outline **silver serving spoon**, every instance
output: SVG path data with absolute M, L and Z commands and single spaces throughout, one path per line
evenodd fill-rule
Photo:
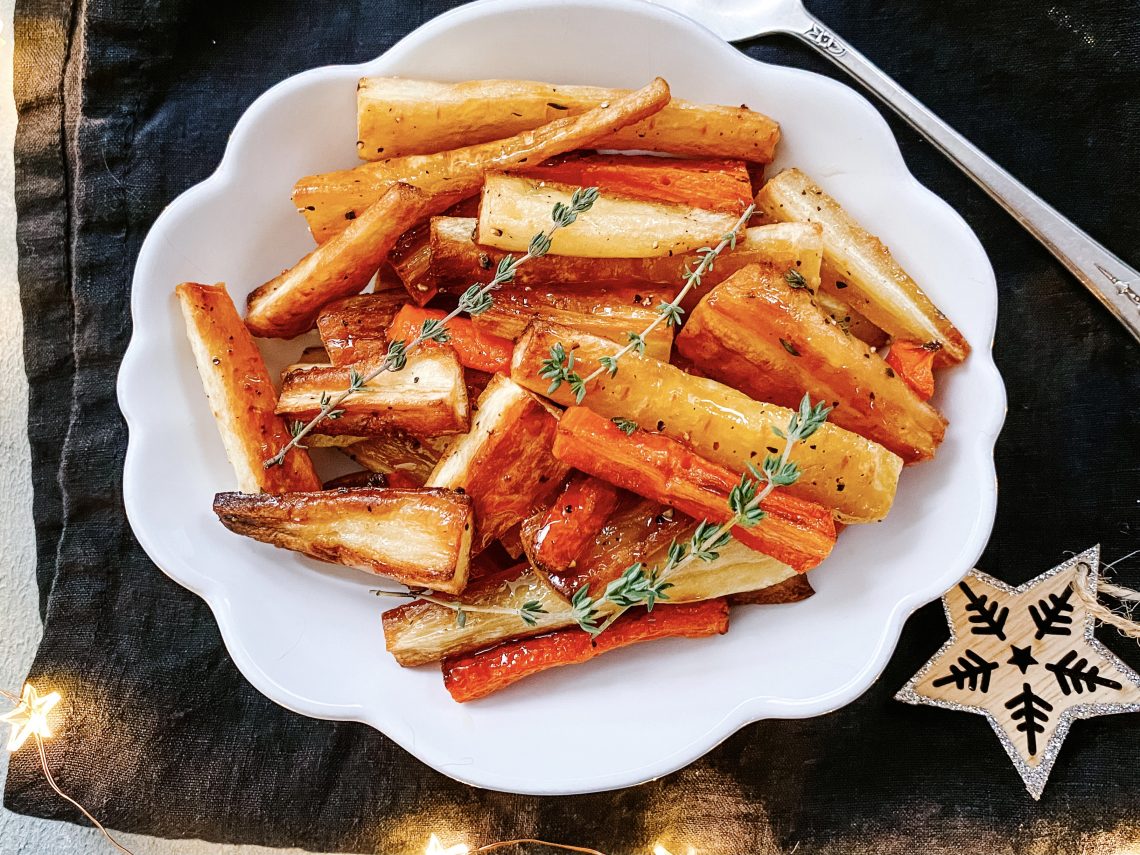
M 1034 236 L 1119 319 L 1139 342 L 1140 332 L 1140 274 L 1041 199 L 923 105 L 860 53 L 846 44 L 804 8 L 800 0 L 648 0 L 694 19 L 730 42 L 741 41 L 763 35 L 780 33 L 793 35 L 807 42 L 870 89 L 957 165 Z

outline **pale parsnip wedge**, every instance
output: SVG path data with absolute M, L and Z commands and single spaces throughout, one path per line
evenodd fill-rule
M 787 169 L 769 180 L 755 197 L 759 211 L 769 220 L 817 223 L 823 227 L 824 259 L 822 272 L 825 288 L 834 292 L 841 285 L 842 298 L 861 314 L 892 336 L 921 342 L 936 341 L 941 344 L 940 358 L 945 362 L 959 362 L 968 355 L 970 348 L 962 335 L 893 257 L 881 240 L 867 231 L 805 174 L 796 169 Z
M 545 403 L 503 375 L 495 374 L 480 397 L 470 432 L 455 439 L 426 482 L 426 486 L 462 491 L 472 498 L 477 523 L 472 552 L 480 552 L 523 519 L 556 488 L 569 468 L 554 458 L 550 450 L 557 427 L 557 417 Z
M 627 90 L 585 86 L 567 86 L 521 80 L 482 80 L 453 83 L 387 77 L 361 79 L 357 91 L 358 115 L 358 152 L 364 160 L 378 160 L 412 154 L 424 154 L 483 142 L 530 129 L 567 115 L 575 115 L 626 94 Z M 773 119 L 746 107 L 706 105 L 675 99 L 655 116 L 614 132 L 594 143 L 598 148 L 660 151 L 689 156 L 736 158 L 764 163 L 771 161 L 779 138 L 779 126 Z
M 454 436 L 445 436 L 418 438 L 402 430 L 392 430 L 345 446 L 342 451 L 357 463 L 372 472 L 386 474 L 399 473 L 423 484 L 431 474 L 443 453 L 454 440 Z
M 285 457 L 282 465 L 265 468 L 264 461 L 274 456 L 291 438 L 285 420 L 275 414 L 277 401 L 274 386 L 261 354 L 222 284 L 181 283 L 176 290 L 196 364 L 228 458 L 236 475 L 239 489 L 248 493 L 282 493 L 291 491 L 320 489 L 320 482 L 304 449 L 293 448 Z
M 569 604 L 529 566 L 521 566 L 475 581 L 456 599 L 463 604 L 518 610 L 524 603 L 536 602 L 545 612 L 536 614 L 535 626 L 528 626 L 515 614 L 489 614 L 467 610 L 463 626 L 458 626 L 453 608 L 420 600 L 411 602 L 383 613 L 383 625 L 387 649 L 401 665 L 408 667 L 426 664 L 454 654 L 476 650 L 510 638 L 539 634 L 550 629 L 573 625 Z M 690 562 L 678 568 L 670 577 L 669 601 L 673 603 L 696 602 L 770 587 L 796 575 L 794 570 L 772 558 L 761 555 L 734 541 L 720 550 L 720 558 L 710 562 Z M 604 602 L 598 606 L 603 618 L 615 606 Z M 658 554 L 649 558 L 650 564 L 664 557 Z
M 322 243 L 345 228 L 347 217 L 358 216 L 396 182 L 408 183 L 430 194 L 451 199 L 447 207 L 478 191 L 486 173 L 521 166 L 534 166 L 555 155 L 591 146 L 611 132 L 651 116 L 670 102 L 668 83 L 658 77 L 645 87 L 608 100 L 579 115 L 559 118 L 531 130 L 525 130 L 506 138 L 433 154 L 415 155 L 362 165 L 352 169 L 302 178 L 294 187 L 293 201 L 306 219 L 315 238 Z
M 600 283 L 627 288 L 634 285 L 643 285 L 644 305 L 653 309 L 662 299 L 669 300 L 682 287 L 684 271 L 696 266 L 700 259 L 695 253 L 669 257 L 596 259 L 549 255 L 534 259 L 519 267 L 510 288 L 533 288 L 554 286 L 566 291 L 580 286 L 585 290 L 596 290 Z M 782 223 L 744 229 L 738 240 L 736 249 L 721 256 L 702 279 L 703 289 L 692 292 L 684 305 L 685 310 L 691 309 L 707 289 L 748 264 L 767 263 L 782 269 L 796 269 L 809 279 L 818 279 L 823 246 L 819 227 L 801 223 Z M 488 278 L 507 252 L 478 244 L 474 237 L 476 221 L 468 218 L 433 217 L 431 223 L 431 268 L 444 288 L 462 291 L 472 282 Z M 576 228 L 592 215 L 592 211 L 579 219 L 572 228 Z
M 408 295 L 401 289 L 376 293 L 360 294 L 335 300 L 322 308 L 317 318 L 317 328 L 331 364 L 340 366 L 383 357 L 387 350 L 387 330 L 399 309 L 409 301 Z
M 217 494 L 213 508 L 220 521 L 231 531 L 321 560 L 388 576 L 404 584 L 452 593 L 462 591 L 467 582 L 473 522 L 470 498 L 448 490 L 417 490 L 386 488 L 343 488 L 329 491 L 288 493 L 280 496 L 253 496 L 236 493 Z
M 591 409 L 607 418 L 624 417 L 689 445 L 697 453 L 736 472 L 743 472 L 747 464 L 762 462 L 768 448 L 781 448 L 783 441 L 773 431 L 785 429 L 792 410 L 758 401 L 711 379 L 689 375 L 678 367 L 631 352 L 621 359 L 616 377 L 602 376 L 590 385 L 586 402 Z M 824 424 L 809 443 L 797 445 L 792 456 L 804 472 L 796 484 L 783 488 L 789 493 L 831 508 L 843 522 L 870 522 L 885 518 L 893 500 L 903 460 L 882 446 L 832 424 Z M 516 345 L 512 363 L 512 379 L 539 394 L 546 394 L 550 382 L 539 376 L 543 359 L 549 358 L 551 346 L 560 343 L 575 355 L 575 370 L 584 377 L 597 367 L 599 356 L 613 356 L 621 347 L 607 340 L 581 334 L 572 328 L 532 323 Z M 565 406 L 574 402 L 565 383 L 549 397 Z
M 264 337 L 292 338 L 313 328 L 321 307 L 335 299 L 360 292 L 385 261 L 398 238 L 418 221 L 441 210 L 440 202 L 406 184 L 395 184 L 358 216 L 354 215 L 344 231 L 306 256 L 293 267 L 253 291 L 248 297 L 246 323 L 254 334 Z
M 678 351 L 704 374 L 752 397 L 793 408 L 806 393 L 833 406 L 828 422 L 873 440 L 911 463 L 932 457 L 946 430 L 945 418 L 921 399 L 871 347 L 847 334 L 818 309 L 808 288 L 793 288 L 784 278 L 770 269 L 757 265 L 743 269 L 716 287 L 695 307 L 677 341 Z
M 640 258 L 682 254 L 718 243 L 723 235 L 731 231 L 737 220 L 735 215 L 684 206 L 624 198 L 600 193 L 587 215 L 580 216 L 573 226 L 558 231 L 553 238 L 548 254 L 592 258 Z M 535 234 L 547 228 L 555 204 L 569 205 L 574 191 L 579 188 L 502 173 L 486 175 L 477 223 L 476 241 L 483 245 L 511 252 L 525 252 Z
M 421 348 L 408 356 L 406 365 L 402 370 L 382 372 L 338 406 L 344 412 L 334 419 L 326 418 L 313 431 L 331 435 L 372 436 L 400 428 L 420 437 L 462 433 L 468 428 L 470 409 L 463 371 L 452 350 L 444 348 Z M 277 413 L 295 421 L 308 422 L 321 411 L 323 396 L 333 397 L 351 385 L 350 366 L 296 366 L 283 378 Z M 367 375 L 376 364 L 366 361 L 355 368 L 361 375 Z

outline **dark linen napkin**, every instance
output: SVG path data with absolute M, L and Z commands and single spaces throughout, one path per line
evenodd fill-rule
M 313 0 L 84 0 L 17 0 L 16 53 L 18 230 L 44 637 L 30 676 L 63 688 L 69 700 L 66 731 L 48 746 L 61 785 L 114 828 L 164 836 L 348 851 L 421 853 L 429 832 L 472 842 L 531 835 L 625 853 L 646 853 L 658 837 L 705 853 L 928 852 L 1112 851 L 1140 837 L 1140 717 L 1120 715 L 1077 724 L 1069 736 L 1041 803 L 1032 802 L 983 718 L 896 703 L 891 696 L 947 636 L 939 605 L 926 606 L 910 620 L 888 669 L 871 690 L 843 710 L 809 721 L 766 721 L 746 728 L 689 768 L 656 782 L 619 792 L 567 798 L 518 797 L 464 787 L 432 771 L 365 726 L 308 720 L 279 708 L 248 686 L 231 662 L 207 606 L 154 569 L 132 536 L 121 507 L 121 465 L 127 435 L 113 395 L 116 371 L 130 333 L 127 291 L 140 242 L 164 205 L 216 168 L 232 125 L 258 93 L 291 74 L 322 64 L 366 61 L 451 4 Z M 1134 0 L 964 0 L 958 3 L 819 0 L 812 9 L 940 114 L 1095 236 L 1140 266 L 1140 20 Z M 997 450 L 1001 495 L 994 536 L 979 566 L 1014 584 L 1099 541 L 1108 561 L 1140 546 L 1140 346 L 1013 221 L 914 133 L 891 118 L 913 172 L 963 214 L 982 239 L 997 271 L 1002 303 L 995 352 L 1009 390 L 1009 416 Z M 15 812 L 80 821 L 47 787 L 27 751 L 13 756 L 4 804 Z M 821 59 L 787 40 L 748 45 L 750 56 L 838 75 Z M 1117 568 L 1121 583 L 1140 586 L 1140 558 Z M 1115 644 L 1129 664 L 1140 666 L 1135 646 Z

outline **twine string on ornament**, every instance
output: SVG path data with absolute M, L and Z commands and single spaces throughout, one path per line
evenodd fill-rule
M 1132 610 L 1135 606 L 1122 606 L 1123 613 L 1099 602 L 1099 595 L 1109 596 L 1123 603 L 1140 604 L 1140 591 L 1124 587 L 1100 580 L 1094 586 L 1092 577 L 1093 569 L 1091 565 L 1082 561 L 1078 566 L 1078 572 L 1072 588 L 1092 616 L 1102 623 L 1113 627 L 1123 635 L 1129 638 L 1140 640 L 1140 623 L 1132 618 Z M 1102 565 L 1105 570 L 1110 570 L 1117 564 L 1140 553 L 1139 549 L 1109 564 Z

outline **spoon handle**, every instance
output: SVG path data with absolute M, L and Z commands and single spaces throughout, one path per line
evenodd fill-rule
M 876 94 L 970 177 L 1034 236 L 1123 323 L 1136 339 L 1140 339 L 1140 273 L 1067 219 L 943 121 L 864 56 L 842 41 L 817 19 L 807 14 L 803 24 L 787 28 L 789 32 L 814 47 Z

